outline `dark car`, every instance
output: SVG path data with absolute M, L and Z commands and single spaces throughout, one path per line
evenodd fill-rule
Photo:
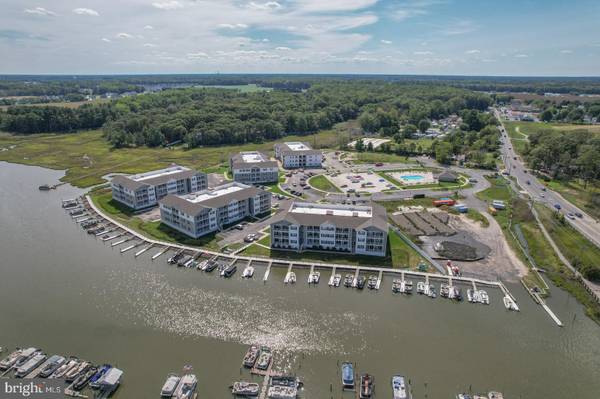
M 575 212 L 575 215 L 580 218 L 583 218 L 583 214 L 579 212 Z
M 554 207 L 558 210 L 560 210 L 562 208 L 560 204 L 555 204 Z

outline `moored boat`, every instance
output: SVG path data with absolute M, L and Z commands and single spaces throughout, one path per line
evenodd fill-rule
M 68 361 L 65 357 L 58 355 L 53 355 L 47 360 L 39 374 L 39 377 L 46 378 L 53 374 L 57 370 L 64 364 Z
M 260 354 L 256 362 L 256 368 L 260 369 L 261 370 L 267 370 L 269 367 L 271 363 L 272 359 L 272 354 L 270 348 L 263 346 L 260 350 Z
M 72 386 L 74 390 L 79 391 L 83 389 L 89 382 L 92 377 L 97 373 L 98 369 L 98 368 L 94 366 L 90 366 L 87 370 L 79 375 L 73 382 Z
M 404 283 L 402 280 L 398 279 L 394 279 L 392 283 L 392 292 L 395 293 L 403 293 Z
M 345 278 L 344 279 L 344 286 L 347 287 L 352 287 L 354 279 L 354 276 L 351 274 L 346 274 Z
M 360 385 L 359 398 L 362 399 L 367 399 L 372 397 L 374 388 L 374 377 L 369 374 L 362 374 L 360 380 Z
M 418 282 L 417 283 L 417 293 L 420 294 L 425 294 L 425 283 L 420 281 Z
M 65 381 L 69 382 L 73 382 L 76 379 L 82 374 L 86 372 L 91 366 L 91 363 L 85 361 L 81 361 L 78 365 L 65 374 Z
M 378 277 L 375 275 L 370 275 L 368 278 L 367 287 L 372 290 L 373 289 L 377 288 Z
M 355 390 L 355 381 L 353 364 L 349 362 L 344 362 L 341 367 L 342 377 L 342 385 L 343 389 L 348 390 Z
M 479 298 L 478 299 L 480 303 L 484 304 L 489 305 L 490 301 L 489 302 L 489 297 L 488 293 L 484 290 L 479 290 L 478 293 Z
M 318 284 L 320 279 L 320 272 L 318 271 L 314 271 L 310 273 L 309 272 L 308 283 L 311 284 Z
M 393 393 L 393 399 L 410 399 L 410 390 L 408 384 L 407 384 L 404 376 L 398 375 L 393 375 L 391 381 Z
M 22 353 L 22 349 L 18 349 L 11 353 L 1 361 L 0 362 L 0 370 L 6 370 L 12 367 L 17 361 L 20 357 Z
M 503 394 L 499 392 L 493 391 L 492 391 L 488 393 L 488 398 L 491 399 L 503 399 Z
M 295 272 L 291 271 L 287 273 L 284 279 L 284 283 L 288 284 L 294 284 L 296 281 L 296 276 Z
M 244 268 L 242 275 L 243 278 L 249 278 L 253 277 L 255 269 L 251 266 L 249 265 Z
M 79 363 L 77 358 L 72 357 L 68 359 L 66 363 L 59 367 L 49 378 L 53 379 L 58 378 L 63 378 L 65 374 L 71 370 L 75 367 L 77 367 L 78 363 Z
M 507 295 L 503 297 L 503 301 L 505 306 L 507 310 L 518 311 L 520 310 L 518 306 L 514 300 L 508 295 Z
M 230 264 L 222 271 L 221 276 L 227 278 L 231 277 L 237 271 L 237 267 L 233 264 Z
M 103 364 L 105 365 L 100 366 L 95 374 L 90 378 L 89 383 L 90 387 L 95 388 L 99 388 L 99 382 L 104 375 L 112 368 L 112 366 L 108 364 Z
M 115 367 L 112 367 L 102 376 L 98 382 L 99 390 L 97 394 L 95 395 L 95 399 L 105 399 L 111 396 L 118 388 L 120 384 L 123 373 L 123 371 Z
M 342 277 L 340 274 L 334 274 L 332 278 L 331 279 L 330 286 L 339 287 L 340 283 L 341 283 Z
M 364 289 L 366 282 L 366 278 L 363 276 L 359 276 L 356 280 L 356 285 L 355 283 L 356 288 L 361 290 Z
M 469 288 L 467 291 L 467 296 L 468 302 L 472 303 L 476 301 L 475 300 L 474 290 Z
M 412 294 L 413 287 L 413 283 L 412 280 L 406 280 L 404 281 L 405 287 L 404 293 L 407 294 Z
M 191 399 L 193 396 L 197 386 L 197 377 L 193 374 L 187 374 L 182 377 L 180 382 L 173 397 L 177 399 Z
M 22 350 L 16 361 L 14 362 L 13 367 L 17 368 L 21 366 L 26 362 L 38 352 L 38 348 L 36 348 L 31 347 L 26 349 Z
M 30 373 L 39 366 L 46 360 L 47 356 L 40 352 L 36 352 L 33 356 L 20 366 L 17 369 L 15 373 L 15 378 L 22 378 Z
M 178 386 L 181 379 L 178 375 L 172 373 L 168 375 L 166 380 L 161 389 L 161 398 L 171 398 L 174 394 Z
M 244 381 L 234 382 L 234 383 L 231 387 L 231 391 L 233 395 L 237 396 L 246 397 L 254 397 L 258 396 L 260 388 L 259 384 Z
M 259 355 L 260 350 L 258 346 L 256 345 L 251 345 L 247 351 L 244 357 L 243 362 L 244 367 L 251 368 L 254 366 Z

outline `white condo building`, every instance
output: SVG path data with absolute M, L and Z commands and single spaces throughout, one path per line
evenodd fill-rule
M 276 161 L 272 161 L 266 154 L 256 151 L 250 151 L 248 152 L 241 152 L 230 157 L 230 169 L 232 174 L 233 180 L 239 182 L 247 184 L 258 184 L 278 182 L 278 165 Z
M 230 225 L 247 217 L 265 214 L 271 210 L 271 193 L 257 188 L 237 182 L 232 182 L 202 191 L 184 195 L 169 195 L 159 201 L 161 222 L 191 237 L 196 238 L 212 232 L 222 230 L 225 226 Z
M 368 206 L 338 205 L 297 202 L 293 202 L 288 209 L 276 216 L 271 224 L 271 245 L 273 249 L 298 251 L 313 250 L 341 252 L 364 255 L 381 256 L 386 256 L 388 226 L 385 208 L 375 204 Z
M 323 157 L 321 151 L 312 149 L 307 143 L 301 142 L 286 142 L 284 143 L 279 143 L 274 146 L 276 158 L 280 160 L 284 168 L 310 168 L 321 167 Z
M 183 166 L 174 165 L 167 168 L 128 176 L 120 175 L 114 176 L 111 181 L 112 197 L 115 200 L 135 210 L 143 209 L 157 205 L 158 200 L 170 194 L 183 194 L 206 189 L 208 186 L 206 174 Z

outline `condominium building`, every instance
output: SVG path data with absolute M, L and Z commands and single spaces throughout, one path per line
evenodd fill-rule
M 191 237 L 196 238 L 212 232 L 222 230 L 225 226 L 230 225 L 249 216 L 263 215 L 271 210 L 271 193 L 257 188 L 237 182 L 232 182 L 202 191 L 184 195 L 169 195 L 159 201 L 161 222 Z
M 314 150 L 306 143 L 300 142 L 287 142 L 275 144 L 275 157 L 281 161 L 284 168 L 308 168 L 321 167 L 322 163 L 322 151 Z
M 129 176 L 117 175 L 111 180 L 112 198 L 117 201 L 126 205 L 135 210 L 151 207 L 157 205 L 158 200 L 170 194 L 184 194 L 196 191 L 204 190 L 208 187 L 206 174 L 202 172 L 196 171 L 182 166 L 174 165 L 167 168 Z
M 251 151 L 247 152 L 241 152 L 230 157 L 230 168 L 234 181 L 249 184 L 258 184 L 276 182 L 278 181 L 278 165 L 276 161 L 271 161 L 266 154 L 256 151 Z
M 293 250 L 301 252 L 305 250 L 314 250 L 331 251 L 363 255 L 386 256 L 388 226 L 385 208 L 375 204 L 367 206 L 339 205 L 297 202 L 293 202 L 289 208 L 276 216 L 271 224 L 271 247 L 274 249 Z

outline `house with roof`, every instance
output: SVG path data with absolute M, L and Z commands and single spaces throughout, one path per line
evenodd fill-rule
M 256 151 L 248 151 L 246 152 L 241 152 L 230 157 L 230 170 L 232 174 L 233 180 L 239 182 L 247 184 L 260 184 L 278 182 L 278 166 L 277 162 L 272 160 L 264 153 Z

